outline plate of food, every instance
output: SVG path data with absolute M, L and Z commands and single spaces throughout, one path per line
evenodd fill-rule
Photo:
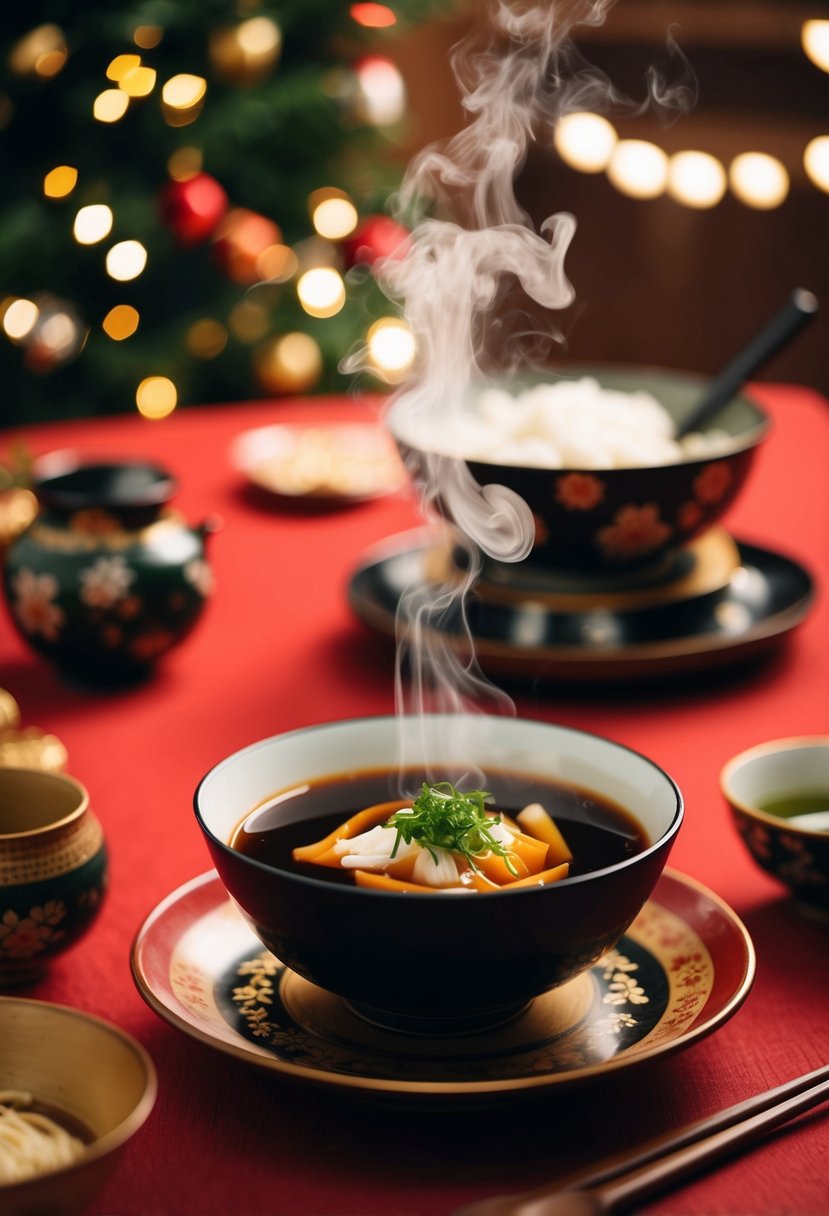
M 251 429 L 237 436 L 231 448 L 231 463 L 259 490 L 280 500 L 309 499 L 331 504 L 358 503 L 396 492 L 406 484 L 407 475 L 394 441 L 379 423 L 344 421 L 327 423 L 285 423 Z

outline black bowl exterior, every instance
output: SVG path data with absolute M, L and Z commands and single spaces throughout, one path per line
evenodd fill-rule
M 829 833 L 806 832 L 787 829 L 785 819 L 770 823 L 770 816 L 753 816 L 738 807 L 729 804 L 735 827 L 746 848 L 755 862 L 774 879 L 788 887 L 797 898 L 829 913 Z
M 681 819 L 679 814 L 672 829 L 656 846 L 613 869 L 547 887 L 481 895 L 416 895 L 367 891 L 300 877 L 255 863 L 206 834 L 207 844 L 220 878 L 259 937 L 279 960 L 312 982 L 354 1002 L 390 1012 L 426 1018 L 495 1013 L 498 1009 L 517 1006 L 586 970 L 619 939 L 651 894 L 665 864 Z

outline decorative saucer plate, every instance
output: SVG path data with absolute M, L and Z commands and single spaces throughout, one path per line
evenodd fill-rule
M 281 1074 L 334 1087 L 388 1095 L 489 1097 L 514 1096 L 585 1080 L 681 1050 L 718 1028 L 740 1007 L 754 980 L 755 954 L 748 932 L 732 910 L 708 889 L 678 872 L 666 869 L 650 899 L 618 945 L 586 973 L 557 990 L 536 998 L 513 1022 L 483 1031 L 445 1038 L 388 1031 L 364 1021 L 339 998 L 310 984 L 263 948 L 212 870 L 170 893 L 145 920 L 134 941 L 131 960 L 134 980 L 143 998 L 160 1017 L 189 1036 L 235 1058 Z
M 230 448 L 231 463 L 258 489 L 279 499 L 313 499 L 332 504 L 365 501 L 398 491 L 407 480 L 407 474 L 393 441 L 387 432 L 378 424 L 345 421 L 337 423 L 286 423 L 256 428 L 239 434 Z
M 414 591 L 420 629 L 433 629 L 465 655 L 470 651 L 470 633 L 476 657 L 486 672 L 513 677 L 579 683 L 655 678 L 748 660 L 774 647 L 806 617 L 814 596 L 813 578 L 803 566 L 783 555 L 719 535 L 695 553 L 699 568 L 658 584 L 614 591 L 562 586 L 541 578 L 534 586 L 524 574 L 505 576 L 501 584 L 486 571 L 468 595 L 429 623 L 429 589 L 434 585 L 444 591 L 447 577 L 447 542 L 421 529 L 390 538 L 369 550 L 349 582 L 349 603 L 357 618 L 379 633 L 394 638 L 400 600 Z

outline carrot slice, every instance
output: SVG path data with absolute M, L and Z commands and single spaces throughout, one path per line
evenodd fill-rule
M 556 863 L 573 860 L 573 854 L 554 820 L 541 804 L 535 803 L 529 805 L 519 812 L 516 817 L 522 829 L 531 836 L 546 843 L 548 847 L 548 863 Z
M 504 857 L 494 853 L 483 854 L 475 857 L 475 865 L 489 879 L 499 885 L 505 885 L 514 882 L 516 877 L 520 878 L 540 872 L 547 863 L 547 844 L 534 838 L 519 832 L 508 847 L 509 859 L 518 872 L 518 876 L 510 870 Z
M 569 870 L 569 863 L 565 862 L 551 868 L 505 884 L 504 889 L 510 890 L 516 888 L 546 885 L 556 882 L 568 876 Z
M 339 864 L 339 859 L 335 862 L 328 858 L 323 859 L 338 841 L 351 838 L 385 821 L 399 809 L 409 806 L 411 804 L 404 800 L 395 800 L 374 805 L 357 812 L 323 839 L 308 845 L 295 848 L 292 852 L 293 859 L 297 861 L 312 862 L 325 865 Z
M 369 889 L 414 893 L 435 893 L 446 890 L 446 888 L 438 888 L 393 878 L 384 872 L 379 872 L 354 869 L 354 875 L 357 886 Z

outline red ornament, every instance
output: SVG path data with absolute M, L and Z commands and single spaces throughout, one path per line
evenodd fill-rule
M 160 201 L 162 220 L 169 227 L 178 243 L 184 246 L 194 246 L 207 240 L 213 232 L 226 213 L 228 205 L 227 194 L 218 181 L 207 173 L 199 173 L 184 180 L 171 180 L 163 189 Z
M 343 247 L 346 263 L 350 267 L 360 263 L 373 265 L 375 261 L 386 258 L 401 259 L 406 255 L 409 247 L 410 233 L 405 227 L 390 217 L 382 215 L 374 215 L 368 217 L 352 235 L 343 242 Z
M 235 207 L 227 215 L 216 232 L 213 244 L 213 251 L 216 262 L 227 276 L 236 283 L 250 284 L 267 277 L 262 271 L 259 260 L 262 254 L 272 246 L 281 243 L 282 235 L 278 226 L 268 218 L 250 210 Z

